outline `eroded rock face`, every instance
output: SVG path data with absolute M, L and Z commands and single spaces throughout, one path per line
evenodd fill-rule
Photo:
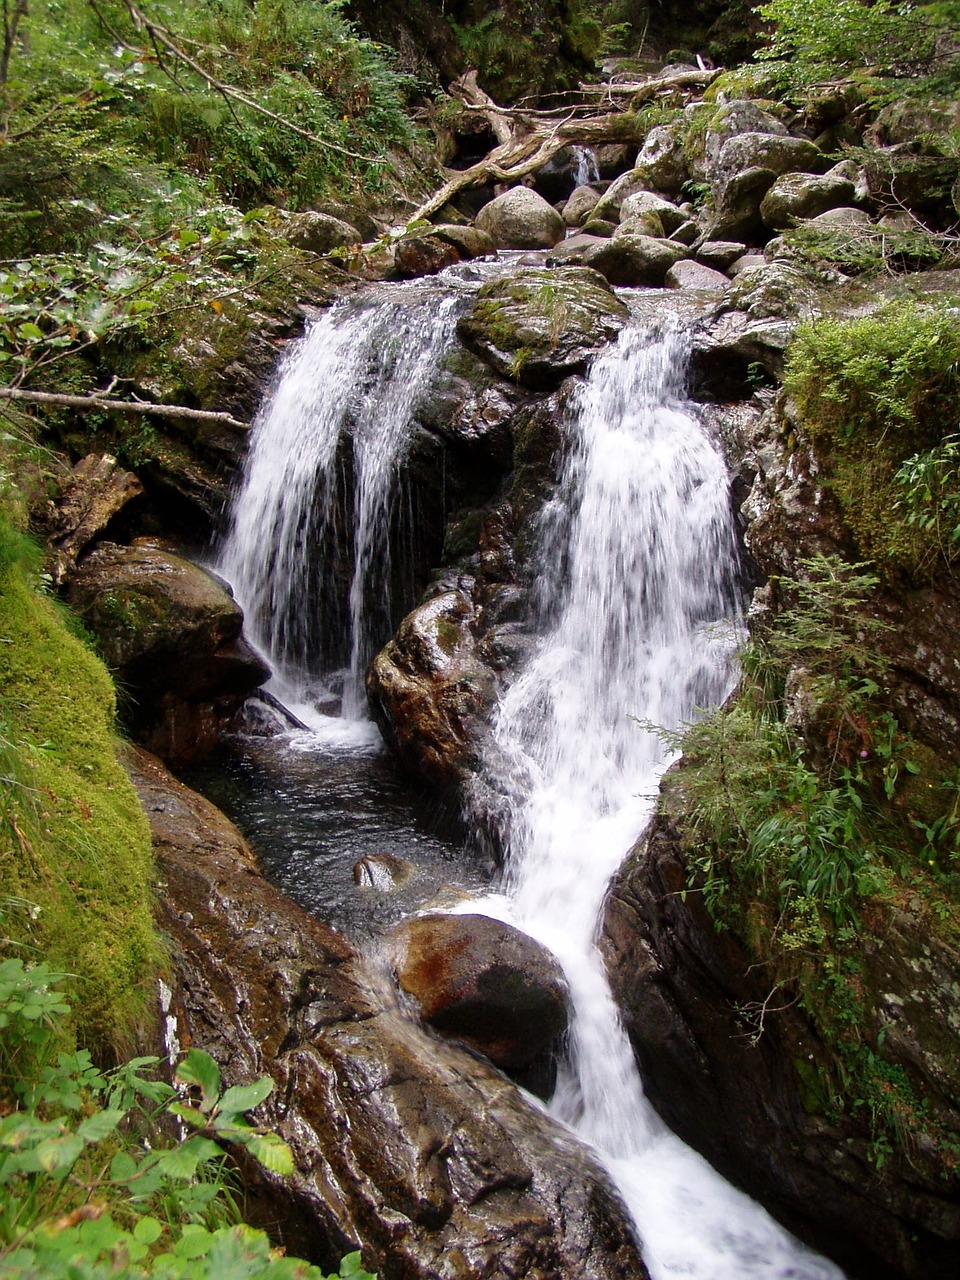
M 611 982 L 643 1072 L 649 1096 L 671 1127 L 734 1181 L 759 1198 L 788 1225 L 860 1276 L 949 1280 L 960 1252 L 960 1203 L 956 1173 L 945 1167 L 941 1153 L 927 1150 L 894 1151 L 878 1169 L 865 1107 L 844 1114 L 828 1108 L 819 1072 L 829 1073 L 834 1055 L 795 1004 L 744 1026 L 742 1010 L 770 1010 L 770 984 L 729 932 L 716 933 L 698 894 L 687 894 L 681 831 L 662 814 L 619 871 L 608 902 L 603 943 Z M 881 946 L 863 955 L 857 983 L 868 1014 L 862 1032 L 872 1044 L 883 1027 L 885 1057 L 907 1069 L 934 1116 L 955 1133 L 960 1122 L 960 996 L 955 985 L 960 952 L 943 941 L 931 942 L 919 904 L 893 913 Z
M 567 986 L 560 964 L 545 947 L 513 927 L 481 914 L 431 914 L 406 919 L 392 934 L 395 973 L 400 987 L 416 1001 L 422 1020 L 443 1035 L 477 1049 L 497 1065 L 511 1070 L 526 1067 L 563 1032 L 567 1024 Z
M 212 749 L 225 720 L 237 710 L 245 697 L 267 679 L 270 671 L 241 638 L 243 613 L 223 583 L 197 566 L 147 539 L 137 539 L 130 547 L 103 542 L 80 563 L 70 580 L 67 599 L 99 639 L 103 656 L 131 697 L 127 718 L 138 739 L 166 759 L 186 762 L 200 759 Z
M 59 587 L 72 572 L 78 558 L 96 538 L 104 533 L 111 522 L 125 507 L 143 492 L 143 487 L 133 474 L 117 467 L 117 459 L 110 455 L 90 454 L 81 459 L 61 482 L 57 497 L 48 504 L 42 518 L 53 553 L 51 575 L 55 586 Z
M 597 1280 L 648 1280 L 625 1214 L 608 1181 L 579 1142 L 529 1105 L 498 1071 L 453 1046 L 438 1042 L 398 1012 L 393 999 L 346 940 L 293 905 L 262 879 L 242 839 L 213 807 L 169 777 L 159 764 L 140 752 L 129 768 L 152 826 L 160 876 L 158 919 L 170 942 L 174 990 L 168 1013 L 176 1037 L 214 1055 L 229 1086 L 270 1074 L 277 1086 L 255 1117 L 290 1143 L 295 1173 L 283 1178 L 248 1165 L 242 1170 L 256 1209 L 288 1250 L 334 1270 L 342 1254 L 362 1245 L 366 1265 L 386 1280 L 497 1280 L 505 1276 L 588 1276 Z

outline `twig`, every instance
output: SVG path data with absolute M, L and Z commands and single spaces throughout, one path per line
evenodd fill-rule
M 176 420 L 185 420 L 222 425 L 244 430 L 249 429 L 250 424 L 236 419 L 228 413 L 194 409 L 183 406 L 157 404 L 148 402 L 107 399 L 99 395 L 80 396 L 24 390 L 18 388 L 0 387 L 0 399 L 13 400 L 88 410 L 104 410 L 109 412 L 130 413 L 164 417 Z

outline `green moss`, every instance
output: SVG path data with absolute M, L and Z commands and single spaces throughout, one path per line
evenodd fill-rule
M 845 518 L 861 549 L 886 575 L 898 569 L 917 574 L 937 551 L 931 538 L 896 514 L 900 491 L 895 479 L 899 466 L 909 456 L 939 444 L 943 437 L 956 429 L 960 378 L 960 321 L 945 308 L 925 307 L 910 303 L 894 303 L 866 319 L 849 320 L 824 319 L 800 328 L 788 353 L 784 385 L 796 404 L 800 427 L 811 440 L 824 466 L 822 474 L 837 495 Z
M 160 953 L 150 912 L 151 856 L 149 827 L 130 784 L 115 755 L 115 693 L 106 668 L 67 630 L 58 607 L 32 590 L 20 555 L 7 557 L 0 570 L 0 736 L 3 742 L 5 786 L 0 811 L 0 864 L 6 896 L 2 903 L 4 944 L 31 954 L 38 952 L 55 968 L 69 974 L 78 1039 L 105 1052 L 128 1048 L 145 1009 L 146 981 L 155 973 Z

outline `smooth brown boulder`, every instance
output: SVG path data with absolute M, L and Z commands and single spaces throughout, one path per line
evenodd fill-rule
M 562 969 L 551 952 L 518 929 L 484 915 L 431 913 L 406 920 L 394 930 L 395 970 L 399 986 L 416 1001 L 423 1021 L 445 1036 L 472 1047 L 506 1069 L 526 1067 L 566 1029 L 568 991 Z

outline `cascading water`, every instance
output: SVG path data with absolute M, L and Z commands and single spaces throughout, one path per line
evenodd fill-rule
M 576 164 L 574 172 L 574 179 L 576 186 L 588 185 L 599 180 L 599 170 L 596 155 L 591 148 L 584 146 L 573 146 L 571 149 L 576 160 Z
M 501 702 L 495 734 L 498 773 L 507 759 L 516 790 L 508 800 L 506 898 L 489 906 L 549 946 L 561 960 L 570 984 L 573 1012 L 569 1054 L 550 1108 L 603 1156 L 636 1220 L 654 1280 L 676 1275 L 703 1280 L 816 1280 L 840 1276 L 835 1267 L 809 1252 L 663 1127 L 645 1098 L 631 1049 L 617 1015 L 594 940 L 606 885 L 650 815 L 669 752 L 649 725 L 675 729 L 724 697 L 731 684 L 739 569 L 724 465 L 679 394 L 685 359 L 683 335 L 677 329 L 658 339 L 632 327 L 593 367 L 567 424 L 573 435 L 558 497 L 544 516 L 542 563 L 552 566 L 539 590 L 542 638 L 536 655 Z
M 397 475 L 408 445 L 413 417 L 454 333 L 457 296 L 449 290 L 413 292 L 399 288 L 373 302 L 349 300 L 334 307 L 315 322 L 287 361 L 256 423 L 240 490 L 233 501 L 231 522 L 218 565 L 245 610 L 248 637 L 269 659 L 275 673 L 271 688 L 301 717 L 313 722 L 313 703 L 330 700 L 331 689 L 341 685 L 343 715 L 351 721 L 364 718 L 363 673 L 374 653 L 390 635 L 394 539 L 389 536 L 398 504 L 403 502 Z
M 636 325 L 593 365 L 566 423 L 570 438 L 564 476 L 544 515 L 538 605 L 542 642 L 501 703 L 495 731 L 496 775 L 513 779 L 504 821 L 509 855 L 503 894 L 486 899 L 486 909 L 516 922 L 555 951 L 567 972 L 573 1007 L 570 1049 L 550 1108 L 598 1150 L 633 1213 L 653 1280 L 838 1280 L 838 1269 L 809 1252 L 667 1130 L 648 1104 L 609 990 L 594 938 L 608 880 L 648 820 L 669 752 L 648 724 L 674 728 L 722 698 L 732 683 L 739 573 L 724 465 L 681 396 L 685 336 L 676 328 L 658 339 Z M 343 302 L 318 320 L 287 362 L 258 422 L 220 565 L 247 613 L 249 634 L 275 665 L 277 694 L 307 719 L 318 690 L 343 666 L 343 714 L 361 715 L 361 678 L 368 655 L 389 634 L 390 546 L 399 472 L 419 402 L 453 336 L 460 291 L 401 287 L 371 303 Z

